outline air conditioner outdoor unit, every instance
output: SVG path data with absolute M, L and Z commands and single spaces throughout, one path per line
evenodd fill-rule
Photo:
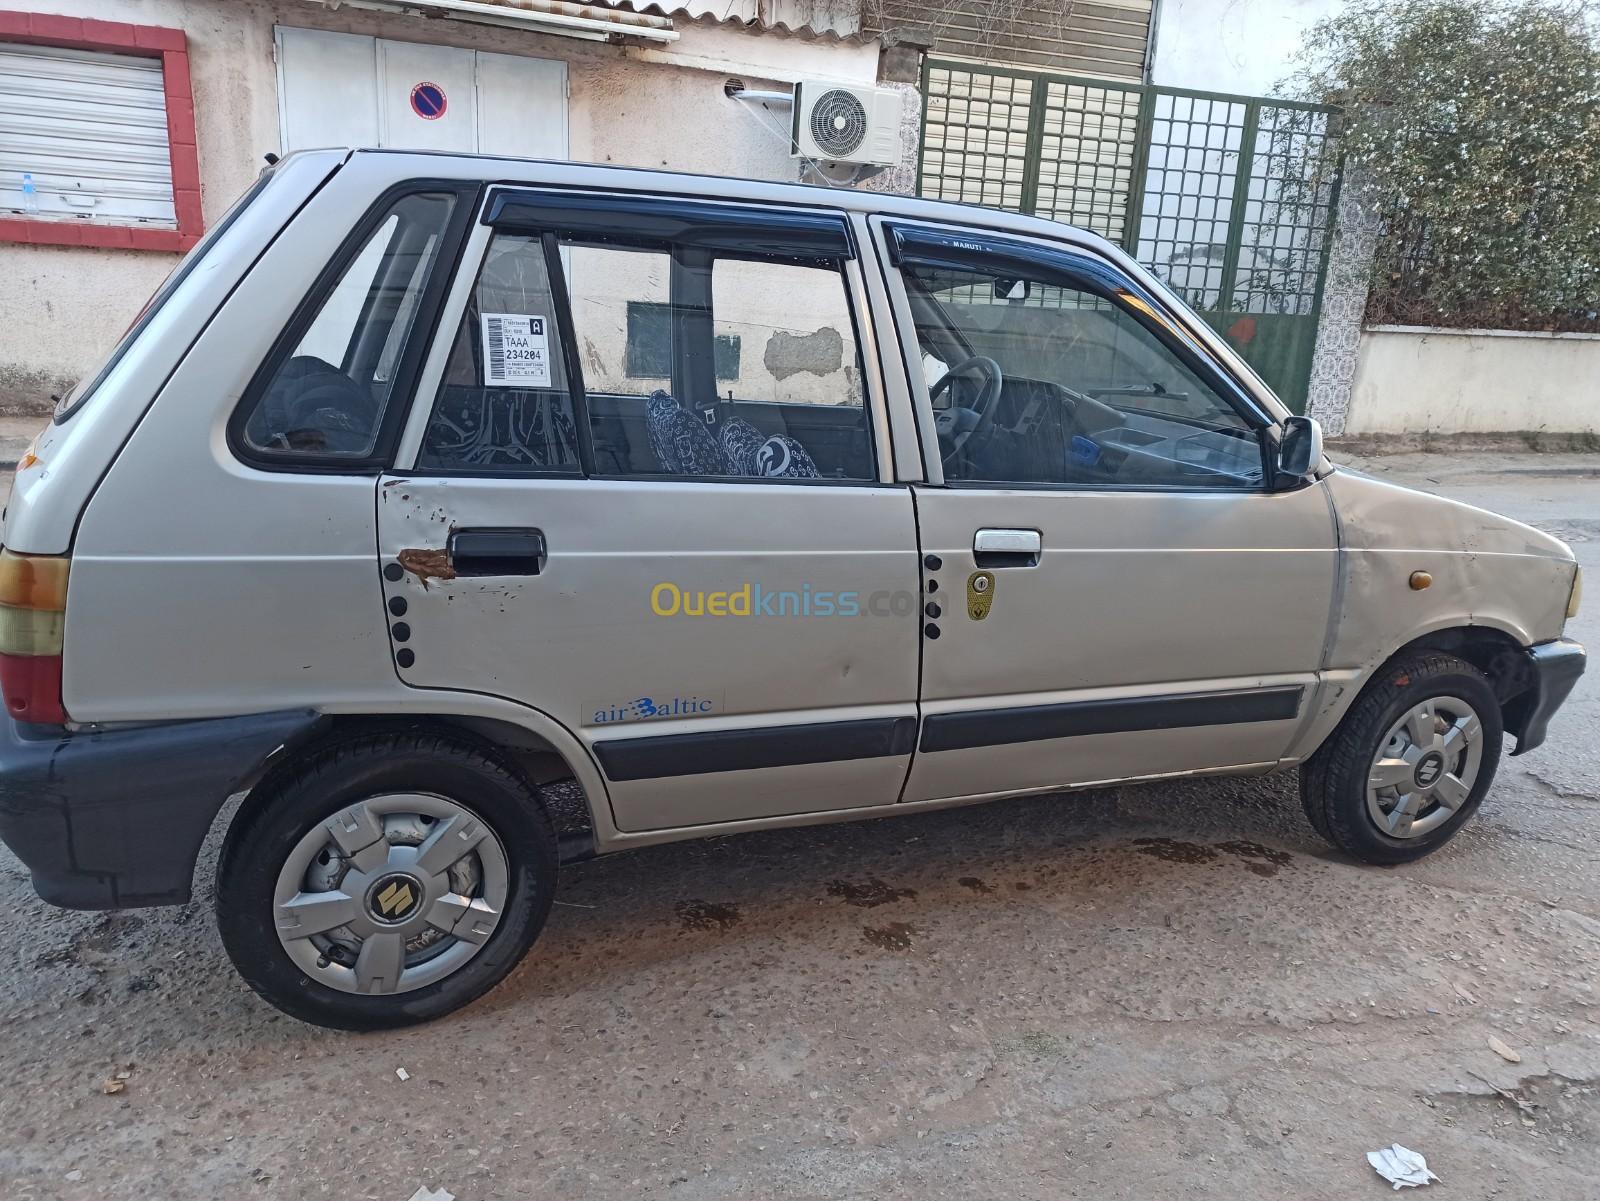
M 829 162 L 892 166 L 900 162 L 903 93 L 890 89 L 802 80 L 795 85 L 791 153 L 796 157 Z

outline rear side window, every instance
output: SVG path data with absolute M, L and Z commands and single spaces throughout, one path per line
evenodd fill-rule
M 843 278 L 839 271 L 792 263 L 719 258 L 713 262 L 711 282 L 719 389 L 731 404 L 818 405 L 861 411 L 864 405 L 859 354 Z
M 860 353 L 845 272 L 843 233 L 836 248 L 803 244 L 786 254 L 790 234 L 775 221 L 771 230 L 695 223 L 687 209 L 667 216 L 616 214 L 605 231 L 503 228 L 494 234 L 458 329 L 417 459 L 417 468 L 452 473 L 682 477 L 699 479 L 874 480 L 876 470 Z
M 369 226 L 370 232 L 355 245 L 331 286 L 325 286 L 313 316 L 300 318 L 251 389 L 237 435 L 247 457 L 287 463 L 316 463 L 333 466 L 367 460 L 376 453 L 384 419 L 399 385 L 404 357 L 430 285 L 438 271 L 459 199 L 451 192 L 419 192 L 399 198 Z
M 445 375 L 419 452 L 418 467 L 429 469 L 506 474 L 578 473 L 580 469 L 577 433 L 544 243 L 538 235 L 500 234 L 493 239 L 453 343 Z

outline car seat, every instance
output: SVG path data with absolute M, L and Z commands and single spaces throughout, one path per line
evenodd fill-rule
M 720 437 L 721 447 L 732 475 L 774 478 L 818 478 L 820 474 L 811 455 L 799 441 L 787 435 L 766 435 L 744 418 L 734 417 L 723 422 Z
M 659 388 L 650 395 L 646 405 L 648 442 L 663 472 L 676 475 L 715 476 L 729 474 L 724 454 L 704 422 L 681 407 L 675 398 Z
M 779 478 L 818 478 L 820 474 L 811 455 L 801 443 L 786 435 L 766 435 L 744 418 L 734 417 L 723 420 L 719 437 L 714 437 L 705 421 L 684 409 L 669 393 L 657 389 L 647 401 L 647 429 L 649 442 L 664 472 L 674 474 Z
M 261 403 L 256 406 L 246 426 L 246 436 L 252 445 L 263 448 L 356 454 L 368 452 L 375 437 L 380 409 L 373 397 L 335 366 L 309 354 L 291 357 L 273 378 Z

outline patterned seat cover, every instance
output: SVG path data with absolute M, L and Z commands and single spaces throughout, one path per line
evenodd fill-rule
M 659 388 L 647 400 L 647 433 L 650 446 L 664 472 L 677 475 L 713 476 L 729 474 L 723 453 L 704 422 L 682 408 L 674 397 Z

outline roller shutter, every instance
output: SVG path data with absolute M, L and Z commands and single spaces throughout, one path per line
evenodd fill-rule
M 52 48 L 0 42 L 0 213 L 174 229 L 176 222 L 162 62 L 161 58 Z M 31 209 L 24 193 L 24 174 L 31 174 L 36 192 Z
M 1149 45 L 1152 0 L 1072 0 L 1013 0 L 999 5 L 988 0 L 947 0 L 931 5 L 924 0 L 879 0 L 878 26 L 885 30 L 908 29 L 925 31 L 933 36 L 933 56 L 1142 82 Z

